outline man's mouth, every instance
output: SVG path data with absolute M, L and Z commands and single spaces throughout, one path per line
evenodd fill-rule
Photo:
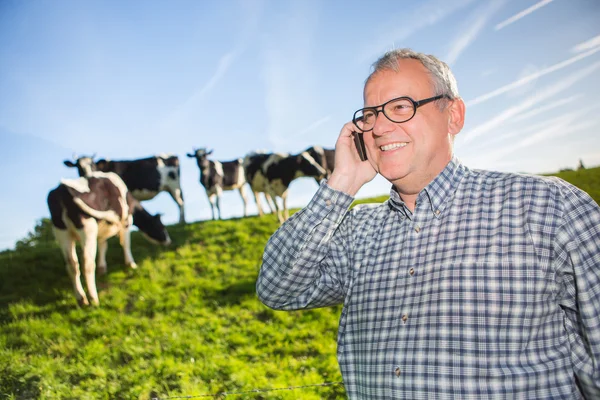
M 392 143 L 381 146 L 380 145 L 380 150 L 384 152 L 387 151 L 393 150 L 399 148 L 404 147 L 409 143 L 405 142 L 395 142 L 397 143 Z

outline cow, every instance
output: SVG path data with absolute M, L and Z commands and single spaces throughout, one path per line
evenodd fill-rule
M 314 177 L 318 184 L 322 179 L 328 179 L 331 175 L 333 171 L 335 164 L 335 149 L 327 149 L 320 146 L 312 146 L 305 150 L 326 172 L 324 176 Z
M 260 200 L 259 193 L 263 193 L 265 197 L 270 213 L 274 213 L 276 210 L 273 199 L 270 194 L 265 191 L 261 191 L 264 187 L 264 175 L 261 170 L 264 163 L 271 157 L 273 159 L 281 159 L 287 156 L 289 154 L 279 153 L 268 153 L 262 150 L 247 154 L 244 158 L 243 164 L 246 180 L 252 189 L 257 207 L 259 216 L 264 216 L 264 211 Z M 254 188 L 258 189 L 255 192 Z
M 196 159 L 200 172 L 200 182 L 204 187 L 211 205 L 212 219 L 217 219 L 215 209 L 218 214 L 218 219 L 222 219 L 222 215 L 220 207 L 221 198 L 223 190 L 239 190 L 244 206 L 244 216 L 248 216 L 248 204 L 245 184 L 246 184 L 245 176 L 242 159 L 227 161 L 217 161 L 209 160 L 208 157 L 214 150 L 207 151 L 206 147 L 200 149 L 194 149 L 194 153 L 187 153 L 188 157 Z
M 280 224 L 289 218 L 289 212 L 287 206 L 287 196 L 290 183 L 295 179 L 303 176 L 314 177 L 324 176 L 326 172 L 306 151 L 296 155 L 292 155 L 277 153 L 272 154 L 256 153 L 252 153 L 246 156 L 244 160 L 244 167 L 246 171 L 246 178 L 252 189 L 256 200 L 260 216 L 262 211 L 259 202 L 258 193 L 262 192 L 269 196 L 273 199 L 274 211 L 276 211 Z M 281 197 L 283 205 L 283 214 L 277 203 L 276 197 Z
M 131 253 L 130 242 L 130 226 L 135 224 L 147 239 L 156 243 L 167 245 L 172 242 L 158 215 L 151 216 L 132 195 L 120 177 L 113 173 L 92 172 L 87 178 L 63 179 L 57 187 L 49 192 L 47 200 L 55 237 L 60 246 L 78 303 L 82 306 L 90 304 L 81 284 L 80 275 L 80 268 L 75 247 L 78 240 L 82 248 L 83 268 L 89 299 L 94 306 L 99 304 L 95 280 L 95 271 L 97 267 L 100 273 L 106 273 L 107 268 L 106 261 L 107 239 L 118 234 L 123 248 L 126 265 L 131 268 L 138 268 Z
M 69 167 L 77 167 L 80 177 L 84 177 L 95 171 L 108 172 L 114 172 L 121 177 L 134 197 L 141 201 L 153 199 L 159 192 L 167 191 L 179 206 L 179 223 L 185 223 L 184 210 L 184 202 L 180 182 L 180 166 L 178 157 L 174 155 L 157 155 L 142 159 L 114 161 L 102 159 L 94 162 L 94 157 L 79 157 L 74 162 L 65 159 L 64 164 Z

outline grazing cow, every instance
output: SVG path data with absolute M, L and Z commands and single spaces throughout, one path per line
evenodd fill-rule
M 305 150 L 326 172 L 325 175 L 318 177 L 314 177 L 318 184 L 322 179 L 328 179 L 331 175 L 333 171 L 335 163 L 335 149 L 326 149 L 320 146 L 313 146 Z
M 248 216 L 248 205 L 245 185 L 246 183 L 242 159 L 230 161 L 218 161 L 208 160 L 208 155 L 212 154 L 212 150 L 208 151 L 204 148 L 199 149 L 194 149 L 194 153 L 188 153 L 187 156 L 191 158 L 195 158 L 200 171 L 200 182 L 204 187 L 211 205 L 212 217 L 213 221 L 216 219 L 215 207 L 218 213 L 218 219 L 222 218 L 220 203 L 223 190 L 231 190 L 238 189 L 242 198 L 244 209 L 244 216 Z
M 180 167 L 178 157 L 173 155 L 159 155 L 142 159 L 119 161 L 103 160 L 93 161 L 93 157 L 79 157 L 74 164 L 71 160 L 65 160 L 64 164 L 69 167 L 77 167 L 80 177 L 87 177 L 92 171 L 114 172 L 122 178 L 132 195 L 138 200 L 142 201 L 152 199 L 159 193 L 163 191 L 168 192 L 178 205 L 180 213 L 179 222 L 185 224 L 184 211 L 184 204 L 180 181 Z
M 316 177 L 325 175 L 325 171 L 307 152 L 303 152 L 297 155 L 275 154 L 249 154 L 244 161 L 244 165 L 246 172 L 246 178 L 250 185 L 254 193 L 259 209 L 259 215 L 261 210 L 258 198 L 258 193 L 263 192 L 273 198 L 274 207 L 280 222 L 283 223 L 289 216 L 289 212 L 287 206 L 287 196 L 290 183 L 295 179 L 303 176 Z M 277 197 L 281 197 L 283 204 L 283 216 L 276 200 Z
M 74 288 L 76 299 L 80 305 L 89 305 L 88 299 L 81 284 L 79 264 L 75 248 L 76 241 L 81 241 L 83 261 L 83 271 L 91 303 L 95 305 L 99 304 L 95 280 L 96 261 L 100 273 L 106 273 L 106 261 L 107 239 L 118 234 L 124 251 L 125 264 L 133 269 L 137 267 L 130 250 L 130 227 L 133 222 L 149 240 L 158 243 L 168 245 L 171 241 L 159 215 L 151 216 L 131 194 L 121 178 L 113 173 L 92 172 L 88 178 L 62 180 L 58 187 L 49 192 L 47 200 L 53 226 L 53 231 L 61 249 Z

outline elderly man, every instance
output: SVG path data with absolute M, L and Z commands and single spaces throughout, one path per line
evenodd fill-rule
M 328 181 L 324 181 L 308 206 L 288 220 L 271 238 L 266 247 L 257 286 L 258 297 L 271 308 L 289 310 L 344 304 L 338 335 L 338 359 L 348 396 L 353 399 L 563 399 L 600 398 L 600 208 L 587 194 L 560 179 L 468 169 L 453 154 L 453 141 L 464 125 L 465 106 L 458 93 L 456 81 L 447 65 L 432 56 L 403 49 L 388 52 L 374 64 L 374 69 L 364 85 L 364 107 L 342 129 L 336 144 L 335 170 Z M 358 190 L 378 173 L 392 184 L 390 199 L 382 204 L 348 208 Z M 353 141 L 354 130 L 363 136 L 368 161 L 360 160 Z

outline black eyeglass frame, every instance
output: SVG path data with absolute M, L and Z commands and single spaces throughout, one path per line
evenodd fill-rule
M 390 121 L 396 123 L 401 123 L 406 122 L 413 118 L 416 114 L 417 108 L 421 106 L 440 99 L 444 98 L 451 99 L 447 94 L 444 94 L 416 101 L 411 98 L 407 96 L 403 96 L 392 99 L 378 106 L 361 108 L 354 113 L 352 120 L 354 124 L 360 131 L 365 132 L 371 131 L 373 128 L 366 130 L 360 128 L 357 122 L 363 119 L 361 117 L 357 118 L 357 113 L 362 112 L 364 115 L 364 110 L 373 110 L 375 114 L 375 119 L 377 119 L 380 112 Z M 396 121 L 389 117 L 385 112 L 385 106 L 390 103 L 396 101 L 403 99 L 408 100 L 413 104 L 413 114 L 409 118 L 400 121 Z

